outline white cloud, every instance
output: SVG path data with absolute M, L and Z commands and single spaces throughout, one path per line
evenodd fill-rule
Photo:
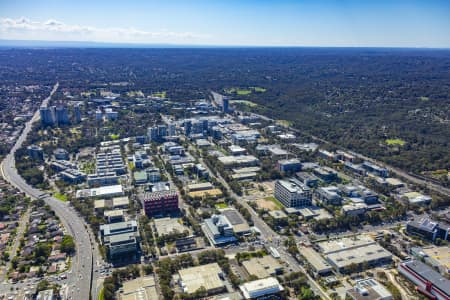
M 132 27 L 124 28 L 117 27 L 111 28 L 102 28 L 90 26 L 76 25 L 70 25 L 54 19 L 50 19 L 45 21 L 33 21 L 24 17 L 16 19 L 8 18 L 0 18 L 0 39 L 19 39 L 42 40 L 75 41 L 123 42 L 140 43 L 195 43 L 208 41 L 209 35 L 186 32 L 175 32 L 163 30 L 157 31 L 150 31 L 140 30 Z

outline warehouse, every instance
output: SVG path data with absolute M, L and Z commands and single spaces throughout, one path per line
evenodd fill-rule
M 184 269 L 178 271 L 178 277 L 177 281 L 184 293 L 192 294 L 193 293 L 202 287 L 204 287 L 208 294 L 215 294 L 226 290 L 225 281 L 221 279 L 224 277 L 222 271 L 217 263 L 208 264 Z

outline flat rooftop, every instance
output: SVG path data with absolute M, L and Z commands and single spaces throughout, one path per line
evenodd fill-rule
M 300 254 L 305 257 L 305 258 L 318 273 L 331 271 L 332 268 L 326 260 L 318 253 L 312 248 L 310 247 L 299 247 Z
M 278 260 L 277 260 L 270 255 L 267 255 L 262 257 L 256 257 L 246 261 L 243 261 L 242 264 L 245 269 L 250 275 L 254 275 L 262 279 L 279 273 L 282 271 L 282 267 Z
M 317 244 L 323 254 L 328 254 L 336 252 L 344 251 L 350 249 L 362 247 L 374 244 L 377 244 L 374 240 L 367 236 L 363 235 L 352 237 L 347 237 L 334 240 L 330 240 L 322 242 L 320 242 Z
M 246 221 L 238 211 L 232 208 L 227 208 L 220 210 L 221 214 L 225 216 L 231 224 L 235 233 L 249 232 L 250 228 L 247 222 Z
M 203 286 L 207 291 L 216 289 L 225 288 L 225 282 L 220 279 L 219 274 L 223 272 L 217 263 L 208 264 L 184 269 L 178 271 L 182 285 L 186 293 L 193 293 L 201 287 Z
M 149 300 L 158 299 L 158 296 L 156 288 L 155 280 L 153 276 L 146 276 L 144 277 L 140 277 L 136 279 L 128 281 L 123 282 L 123 286 L 120 290 L 119 296 L 119 300 Z

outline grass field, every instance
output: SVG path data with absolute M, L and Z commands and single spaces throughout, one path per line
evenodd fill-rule
M 58 193 L 54 193 L 53 196 L 57 199 L 61 201 L 66 202 L 68 200 L 67 195 L 62 194 Z
M 166 98 L 167 94 L 167 92 L 165 91 L 161 91 L 163 92 L 157 92 L 150 95 L 153 97 Z
M 250 107 L 256 107 L 257 105 L 257 104 L 251 101 L 245 100 L 230 100 L 230 103 L 233 104 L 241 104 L 246 105 Z
M 261 87 L 253 87 L 253 89 L 256 93 L 257 92 L 261 93 L 266 92 L 266 89 Z
M 120 135 L 116 134 L 110 134 L 110 138 L 113 140 L 116 140 L 120 138 Z
M 404 140 L 400 139 L 386 139 L 385 141 L 387 145 L 392 146 L 403 146 L 406 142 Z
M 219 203 L 215 204 L 215 207 L 218 209 L 223 209 L 228 207 L 229 206 L 225 203 Z
M 276 120 L 276 124 L 278 124 L 278 125 L 287 127 L 292 126 L 292 122 L 287 120 Z
M 275 197 L 271 196 L 267 197 L 264 199 L 272 202 L 276 205 L 278 209 L 282 209 L 283 208 L 283 204 L 276 199 Z

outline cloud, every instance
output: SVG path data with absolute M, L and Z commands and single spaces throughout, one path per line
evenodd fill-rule
M 211 36 L 204 34 L 198 34 L 190 32 L 174 32 L 165 30 L 153 31 L 140 30 L 132 27 L 124 28 L 117 27 L 107 28 L 102 28 L 90 26 L 76 25 L 67 24 L 58 20 L 52 19 L 44 21 L 33 21 L 24 17 L 15 19 L 11 18 L 0 18 L 0 38 L 5 39 L 23 39 L 46 40 L 76 41 L 125 42 L 147 43 L 176 42 L 192 43 L 208 40 Z

